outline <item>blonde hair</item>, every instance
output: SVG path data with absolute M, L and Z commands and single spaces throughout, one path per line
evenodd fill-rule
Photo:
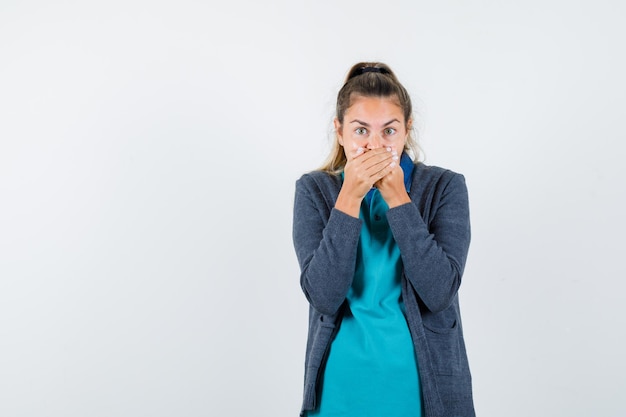
M 354 97 L 389 97 L 397 99 L 399 105 L 403 111 L 405 127 L 412 119 L 412 105 L 410 97 L 407 91 L 398 80 L 394 73 L 386 64 L 378 62 L 361 62 L 354 65 L 349 71 L 343 86 L 338 93 L 336 108 L 336 117 L 340 124 L 343 124 L 344 116 Z M 343 147 L 339 144 L 336 131 L 332 149 L 326 160 L 319 170 L 338 175 L 344 168 L 347 161 Z M 408 136 L 403 150 L 415 161 L 420 157 L 420 149 L 414 136 L 413 127 L 408 132 Z

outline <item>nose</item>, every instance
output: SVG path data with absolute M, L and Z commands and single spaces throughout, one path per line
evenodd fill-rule
M 382 139 L 379 134 L 374 134 L 370 136 L 367 147 L 369 149 L 377 149 L 381 147 L 382 145 Z

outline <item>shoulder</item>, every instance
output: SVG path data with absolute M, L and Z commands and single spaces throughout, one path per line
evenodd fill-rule
M 308 191 L 310 192 L 316 190 L 323 192 L 328 192 L 337 191 L 341 188 L 342 180 L 341 175 L 334 175 L 324 171 L 314 171 L 303 174 L 296 182 L 296 191 Z
M 445 187 L 449 185 L 456 185 L 465 184 L 465 177 L 461 174 L 453 171 L 449 169 L 436 166 L 432 166 L 421 163 L 415 163 L 414 166 L 412 181 L 413 185 L 420 184 L 424 185 L 429 184 L 432 186 L 436 185 L 438 187 Z
M 438 180 L 443 178 L 450 179 L 456 176 L 463 178 L 462 174 L 453 171 L 449 169 L 437 166 L 424 164 L 424 163 L 419 162 L 414 164 L 414 178 L 417 177 L 424 180 L 425 179 Z
M 420 207 L 440 202 L 444 199 L 448 200 L 451 199 L 467 200 L 467 189 L 464 176 L 461 174 L 448 169 L 436 166 L 431 166 L 421 163 L 416 163 L 414 166 L 410 193 L 411 197 L 414 201 L 419 202 Z
M 335 205 L 337 197 L 341 189 L 342 181 L 341 175 L 335 175 L 322 171 L 314 171 L 302 175 L 296 182 L 294 209 L 295 216 L 299 218 L 306 217 L 315 212 L 320 213 L 323 219 L 328 219 Z

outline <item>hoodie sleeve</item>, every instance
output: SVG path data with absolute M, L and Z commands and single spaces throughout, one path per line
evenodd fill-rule
M 357 249 L 361 226 L 361 220 L 348 215 L 328 205 L 314 180 L 310 177 L 305 176 L 296 182 L 293 223 L 293 241 L 301 272 L 300 283 L 304 293 L 312 307 L 322 314 L 335 314 L 344 301 L 352 283 L 355 269 Z
M 435 186 L 439 188 L 435 193 L 432 200 L 431 215 L 427 224 L 415 203 L 409 203 L 390 209 L 387 214 L 388 220 L 402 257 L 405 275 L 426 307 L 432 312 L 444 311 L 455 298 L 459 289 L 470 243 L 470 226 L 468 196 L 464 176 L 448 171 Z

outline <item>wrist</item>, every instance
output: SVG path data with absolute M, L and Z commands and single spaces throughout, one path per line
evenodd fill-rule
M 402 194 L 392 197 L 385 201 L 390 209 L 405 204 L 412 202 L 408 194 L 405 190 Z
M 344 213 L 356 218 L 359 218 L 361 202 L 363 198 L 358 198 L 353 196 L 345 195 L 347 194 L 340 192 L 335 203 L 335 208 L 343 212 Z

